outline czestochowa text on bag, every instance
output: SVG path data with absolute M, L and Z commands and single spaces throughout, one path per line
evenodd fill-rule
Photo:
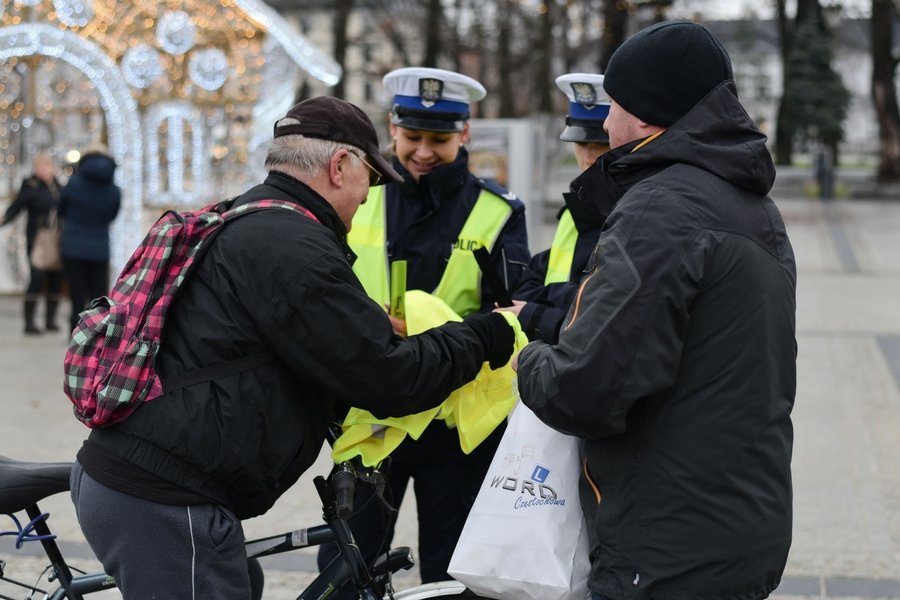
M 587 580 L 590 568 L 588 553 L 587 531 L 579 502 L 578 485 L 580 475 L 579 440 L 556 431 L 540 421 L 528 407 L 519 403 L 514 410 L 460 536 L 448 569 L 449 574 L 481 596 L 506 600 L 584 600 L 588 597 Z
M 281 208 L 318 220 L 311 212 L 296 203 L 279 200 L 259 200 L 234 207 L 232 198 L 193 212 L 168 211 L 155 223 L 129 260 L 114 284 L 109 295 L 94 299 L 89 309 L 81 313 L 64 360 L 64 391 L 74 405 L 75 416 L 90 428 L 101 428 L 124 420 L 142 403 L 155 399 L 163 393 L 163 383 L 156 373 L 154 365 L 168 312 L 189 275 L 222 227 L 235 218 L 262 210 Z M 260 354 L 189 372 L 165 382 L 166 391 L 227 374 L 246 371 L 272 359 L 269 354 Z

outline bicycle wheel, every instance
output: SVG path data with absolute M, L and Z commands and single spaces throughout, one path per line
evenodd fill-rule
M 422 600 L 432 598 L 437 598 L 467 600 L 472 600 L 487 599 L 473 592 L 457 581 L 441 581 L 418 586 L 397 592 L 392 595 L 395 600 Z

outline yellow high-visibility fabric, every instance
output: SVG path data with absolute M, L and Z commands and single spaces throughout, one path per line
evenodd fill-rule
M 441 279 L 432 293 L 442 300 L 459 314 L 468 315 L 481 309 L 481 271 L 471 251 L 479 247 L 492 248 L 512 213 L 512 208 L 506 200 L 485 189 L 480 194 L 461 230 L 456 245 L 452 250 Z M 370 188 L 366 203 L 362 204 L 354 217 L 347 241 L 357 256 L 353 269 L 369 296 L 382 305 L 386 305 L 390 301 L 389 268 L 386 247 L 386 207 L 384 186 Z
M 561 216 L 551 245 L 547 271 L 544 284 L 569 282 L 578 234 L 571 211 L 565 210 Z
M 354 216 L 351 229 L 348 235 L 348 243 L 357 256 L 353 269 L 369 296 L 384 307 L 389 301 L 389 272 L 385 238 L 385 185 L 370 188 L 366 203 L 361 205 Z
M 452 250 L 442 277 L 433 293 L 459 314 L 466 315 L 479 311 L 482 305 L 481 292 L 481 272 L 472 250 L 482 247 L 491 250 L 512 213 L 512 208 L 507 201 L 488 190 L 483 189 L 461 230 L 456 244 Z
M 342 462 L 358 455 L 366 466 L 376 465 L 389 455 L 407 436 L 418 439 L 433 419 L 443 419 L 448 426 L 457 430 L 462 450 L 468 454 L 482 442 L 507 416 L 518 398 L 516 375 L 509 363 L 500 369 L 493 370 L 485 363 L 475 380 L 457 389 L 440 406 L 418 413 L 398 418 L 378 419 L 366 410 L 351 408 L 342 425 L 343 433 L 336 441 L 331 452 L 334 462 Z M 418 290 L 406 292 L 406 319 L 408 334 L 413 335 L 450 321 L 463 320 L 439 298 Z M 515 331 L 515 353 L 520 350 L 529 342 L 514 314 L 503 312 L 504 316 Z

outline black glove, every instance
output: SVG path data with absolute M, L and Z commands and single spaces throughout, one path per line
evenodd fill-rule
M 513 329 L 502 315 L 493 312 L 484 314 L 475 314 L 467 316 L 463 320 L 477 335 L 485 350 L 485 359 L 493 370 L 505 365 L 509 361 L 514 349 L 515 337 Z

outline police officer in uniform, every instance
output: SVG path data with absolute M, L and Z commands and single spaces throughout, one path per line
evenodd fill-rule
M 556 343 L 559 329 L 574 298 L 585 266 L 598 240 L 601 228 L 613 205 L 613 200 L 597 182 L 598 158 L 609 151 L 609 137 L 602 127 L 610 108 L 609 98 L 602 89 L 603 75 L 586 73 L 570 73 L 557 77 L 556 84 L 569 99 L 569 109 L 565 121 L 566 125 L 560 136 L 561 141 L 574 142 L 574 154 L 582 174 L 570 183 L 570 191 L 563 194 L 565 203 L 558 215 L 558 224 L 550 249 L 533 256 L 526 275 L 514 293 L 514 306 L 511 310 L 517 313 L 521 324 L 530 339 Z
M 355 216 L 348 240 L 357 257 L 354 268 L 372 298 L 388 305 L 390 264 L 398 260 L 407 260 L 407 289 L 424 290 L 438 297 L 461 316 L 493 309 L 495 297 L 483 282 L 472 249 L 485 245 L 508 290 L 516 289 L 529 261 L 524 206 L 517 197 L 498 185 L 475 177 L 469 170 L 466 143 L 470 139 L 469 105 L 484 98 L 486 91 L 478 81 L 458 73 L 434 68 L 403 68 L 387 73 L 382 82 L 394 98 L 389 115 L 394 167 L 403 177 L 403 182 L 372 188 L 366 202 Z M 418 508 L 420 573 L 423 582 L 445 580 L 452 552 L 503 431 L 497 429 L 469 455 L 462 453 L 457 432 L 435 419 L 417 441 L 407 438 L 391 456 L 388 475 L 392 506 L 398 509 L 408 484 L 412 480 Z M 377 502 L 359 497 L 351 526 L 361 550 L 370 562 L 391 544 L 394 518 Z M 319 550 L 320 569 L 337 553 L 331 546 Z M 349 589 L 345 597 L 354 597 Z

